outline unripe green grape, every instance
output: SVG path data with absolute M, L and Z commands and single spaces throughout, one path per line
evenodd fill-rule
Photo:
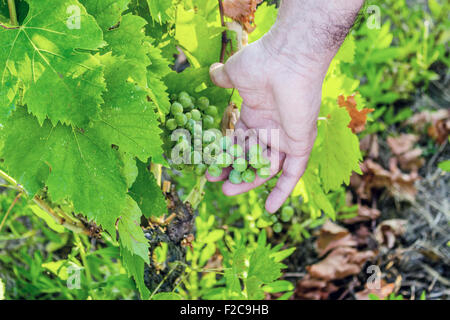
M 278 217 L 275 215 L 271 215 L 270 219 L 272 223 L 277 223 L 278 221 Z
M 242 182 L 242 177 L 240 172 L 235 170 L 232 170 L 229 175 L 229 181 L 233 184 L 241 184 Z
M 196 164 L 195 170 L 195 174 L 199 176 L 203 176 L 205 173 L 207 169 L 207 166 L 204 164 L 198 164 L 197 166 Z
M 193 105 L 192 100 L 191 101 L 190 97 L 183 97 L 179 98 L 179 100 L 180 104 L 184 107 L 183 108 L 190 110 Z
M 208 145 L 212 143 L 216 140 L 216 136 L 215 133 L 209 130 L 208 130 L 203 133 L 203 143 L 206 145 Z
M 192 134 L 194 130 L 195 125 L 195 121 L 193 119 L 189 119 L 187 122 L 186 127 L 191 133 Z
M 258 144 L 256 144 L 251 147 L 250 147 L 249 151 L 249 155 L 250 157 L 254 157 L 259 158 L 257 157 L 261 156 L 263 151 L 261 146 Z
M 291 220 L 294 214 L 294 209 L 290 206 L 284 206 L 281 212 L 281 219 L 283 222 L 287 222 Z
M 190 100 L 190 96 L 187 92 L 183 91 L 178 94 L 178 99 L 185 98 L 189 98 Z
M 185 126 L 188 120 L 185 114 L 177 114 L 175 117 L 176 123 L 177 121 L 178 126 L 182 127 Z
M 214 127 L 214 118 L 211 116 L 210 115 L 206 115 L 203 119 L 203 127 L 206 129 L 210 129 Z
M 202 117 L 202 116 L 201 112 L 197 109 L 193 109 L 191 112 L 192 115 L 192 119 L 195 121 L 200 121 Z
M 241 146 L 237 144 L 235 144 L 230 147 L 230 153 L 233 157 L 237 158 L 242 156 L 243 154 L 243 150 Z
M 219 177 L 222 173 L 222 168 L 216 165 L 210 165 L 208 169 L 208 173 L 213 177 Z
M 216 106 L 210 106 L 205 110 L 205 114 L 209 115 L 213 117 L 216 117 L 218 114 L 218 110 Z
M 282 232 L 283 228 L 282 224 L 278 223 L 276 223 L 275 225 L 274 223 L 273 230 L 276 233 L 278 233 Z
M 171 107 L 171 111 L 172 115 L 182 114 L 184 110 L 182 104 L 178 103 L 179 102 L 174 102 Z
M 208 98 L 204 97 L 200 97 L 197 101 L 197 104 L 200 110 L 204 111 L 208 107 L 210 103 Z
M 166 128 L 171 131 L 175 130 L 175 128 L 176 130 L 178 125 L 175 119 L 168 119 L 166 123 Z
M 177 147 L 184 152 L 188 150 L 190 150 L 190 143 L 185 139 L 181 139 L 181 137 L 178 143 L 177 142 Z
M 246 160 L 243 158 L 238 158 L 234 161 L 233 166 L 234 170 L 241 172 L 243 172 L 248 168 L 248 164 Z
M 260 178 L 265 179 L 269 178 L 271 175 L 271 173 L 270 168 L 264 167 L 262 168 L 261 168 L 257 170 L 257 174 Z
M 255 172 L 251 169 L 246 169 L 242 174 L 242 178 L 244 182 L 249 183 L 253 183 L 255 180 L 256 176 Z
M 192 115 L 191 112 L 186 112 L 185 114 L 188 120 L 188 121 L 192 119 Z
M 228 136 L 223 136 L 220 140 L 219 144 L 221 145 L 223 150 L 226 151 L 227 151 L 230 146 L 232 143 L 232 139 Z
M 218 157 L 216 163 L 219 166 L 223 168 L 230 167 L 228 166 L 232 165 L 233 161 L 232 157 L 227 153 L 221 153 Z
M 176 93 L 172 93 L 170 96 L 171 101 L 175 101 L 178 100 L 178 95 Z
M 252 155 L 250 157 L 250 163 L 253 168 L 258 169 L 269 167 L 271 166 L 271 163 L 269 159 L 261 155 L 256 155 L 258 156 Z

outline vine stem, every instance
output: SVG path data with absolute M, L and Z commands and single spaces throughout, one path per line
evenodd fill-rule
M 189 202 L 194 210 L 197 208 L 201 201 L 204 195 L 204 188 L 207 181 L 206 177 L 202 176 L 197 178 L 197 182 L 196 184 L 187 197 L 184 202 Z
M 229 41 L 227 36 L 227 32 L 226 29 L 222 32 L 222 45 L 220 57 L 220 63 L 224 63 L 226 50 L 226 47 Z M 218 0 L 219 4 L 219 8 L 220 12 L 221 23 L 222 27 L 226 27 L 224 17 L 224 11 L 223 2 L 222 0 Z
M 24 193 L 20 192 L 15 198 L 14 200 L 11 204 L 6 213 L 1 223 L 0 224 L 0 233 L 2 229 L 7 219 L 7 218 L 14 207 L 22 195 Z
M 8 6 L 9 10 L 10 18 L 11 25 L 16 26 L 18 26 L 17 14 L 16 9 L 15 0 L 8 0 Z
M 57 223 L 68 229 L 75 233 L 89 235 L 90 231 L 86 229 L 84 225 L 80 222 L 70 218 L 64 213 L 64 217 L 62 217 L 43 200 L 37 196 L 33 197 L 33 202 L 38 205 L 41 209 L 51 216 L 55 221 Z M 21 194 L 27 194 L 25 190 L 21 185 L 17 183 L 15 179 L 10 176 L 4 171 L 0 170 L 0 178 L 1 178 L 10 184 L 11 188 L 17 190 Z

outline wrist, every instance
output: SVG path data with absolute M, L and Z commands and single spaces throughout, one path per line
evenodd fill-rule
M 261 39 L 261 43 L 273 57 L 284 61 L 295 67 L 311 69 L 325 73 L 352 26 L 364 0 L 336 0 L 332 1 L 326 0 L 283 0 L 278 15 L 277 21 L 270 31 Z

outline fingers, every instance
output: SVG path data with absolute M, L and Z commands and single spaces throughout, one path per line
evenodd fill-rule
M 242 183 L 237 185 L 233 184 L 229 181 L 225 182 L 222 187 L 223 193 L 228 196 L 234 196 L 240 194 L 245 193 L 263 184 L 275 176 L 280 170 L 283 163 L 285 157 L 282 153 L 279 158 L 279 163 L 271 163 L 271 175 L 269 178 L 263 179 L 257 176 L 254 182 L 250 183 Z
M 210 68 L 210 75 L 211 79 L 215 85 L 216 85 L 223 88 L 234 88 L 234 86 L 225 68 L 225 65 L 220 63 L 214 63 Z
M 299 157 L 287 157 L 284 163 L 283 168 L 283 172 L 277 183 L 276 187 L 272 191 L 267 199 L 266 204 L 266 210 L 271 213 L 276 212 L 283 204 L 289 196 L 306 170 L 309 155 Z

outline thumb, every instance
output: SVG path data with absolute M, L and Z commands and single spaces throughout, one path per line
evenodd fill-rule
M 225 68 L 225 65 L 221 63 L 214 63 L 210 68 L 210 75 L 211 79 L 215 85 L 216 85 L 223 88 L 233 88 L 234 86 Z

